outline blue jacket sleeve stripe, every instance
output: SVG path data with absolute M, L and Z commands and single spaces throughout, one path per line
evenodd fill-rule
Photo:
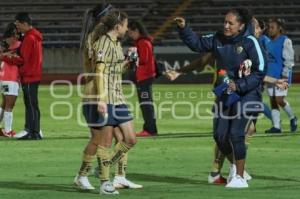
M 250 36 L 247 37 L 252 40 L 254 43 L 256 50 L 258 54 L 259 61 L 260 65 L 259 63 L 259 69 L 260 71 L 264 71 L 264 65 L 265 65 L 263 56 L 260 46 L 258 42 L 254 37 L 250 35 Z

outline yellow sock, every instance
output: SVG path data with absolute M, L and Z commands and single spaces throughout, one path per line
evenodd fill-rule
M 114 154 L 112 155 L 111 162 L 112 165 L 116 164 L 123 156 L 125 154 L 129 151 L 131 147 L 127 145 L 123 142 L 118 142 L 115 146 Z
M 118 161 L 115 167 L 115 176 L 121 176 L 125 177 L 126 175 L 127 162 L 128 158 L 128 153 L 125 153 L 122 158 Z
M 83 176 L 87 176 L 91 168 L 93 160 L 95 156 L 94 155 L 90 155 L 83 153 L 82 162 L 80 169 L 78 173 L 78 175 Z
M 219 173 L 221 171 L 225 158 L 224 154 L 218 149 L 217 145 L 215 145 L 214 148 L 214 159 L 212 167 L 212 172 L 216 172 Z
M 97 156 L 99 171 L 99 177 L 101 181 L 105 181 L 109 180 L 110 170 L 110 153 L 109 148 L 104 147 L 99 145 L 97 151 Z

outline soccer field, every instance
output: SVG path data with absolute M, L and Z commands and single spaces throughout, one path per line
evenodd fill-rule
M 199 199 L 220 198 L 283 199 L 299 198 L 300 192 L 299 168 L 300 162 L 299 147 L 300 140 L 299 131 L 293 135 L 289 133 L 289 121 L 285 113 L 281 110 L 283 135 L 274 136 L 266 136 L 263 131 L 270 127 L 271 123 L 265 118 L 258 119 L 257 128 L 257 134 L 252 138 L 248 152 L 247 169 L 254 179 L 249 182 L 250 189 L 236 190 L 226 189 L 222 186 L 207 184 L 207 176 L 211 166 L 213 152 L 212 123 L 210 111 L 214 97 L 211 92 L 211 85 L 200 85 L 154 85 L 154 94 L 157 108 L 159 136 L 154 138 L 139 138 L 136 146 L 129 154 L 129 160 L 127 175 L 130 180 L 144 185 L 144 189 L 136 190 L 120 190 L 120 195 L 114 197 L 133 199 L 146 198 Z M 80 166 L 82 151 L 88 139 L 88 129 L 79 123 L 84 123 L 81 115 L 80 98 L 76 87 L 56 86 L 52 89 L 48 86 L 41 86 L 39 94 L 41 113 L 41 126 L 46 139 L 39 141 L 18 141 L 1 137 L 0 142 L 1 151 L 0 162 L 0 199 L 48 199 L 101 198 L 109 196 L 99 196 L 98 191 L 90 192 L 81 192 L 74 188 L 73 179 Z M 136 96 L 131 96 L 133 91 L 128 85 L 125 89 L 134 114 L 136 131 L 140 131 L 143 123 L 136 101 Z M 22 129 L 24 122 L 24 109 L 21 94 L 14 110 L 14 129 L 18 131 Z M 296 114 L 300 118 L 300 107 L 299 96 L 300 85 L 295 84 L 290 88 L 288 100 Z M 91 175 L 90 180 L 94 186 L 98 187 L 99 181 Z M 224 164 L 224 173 L 228 173 L 228 164 Z M 264 102 L 268 102 L 266 96 Z

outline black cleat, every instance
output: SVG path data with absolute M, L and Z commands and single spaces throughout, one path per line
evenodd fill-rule
M 266 134 L 276 134 L 281 133 L 281 129 L 280 129 L 273 127 L 265 131 Z
M 34 134 L 29 133 L 17 139 L 18 140 L 41 140 L 42 138 L 40 134 L 38 133 L 39 134 L 34 133 Z
M 291 133 L 296 132 L 297 128 L 297 117 L 294 117 L 294 118 L 290 120 L 290 131 L 293 132 Z

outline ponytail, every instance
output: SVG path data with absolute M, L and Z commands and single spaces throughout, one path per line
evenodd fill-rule
M 93 67 L 91 62 L 92 54 L 92 46 L 94 42 L 97 39 L 93 38 L 96 34 L 94 32 L 95 26 L 100 23 L 99 22 L 103 16 L 104 16 L 112 9 L 112 5 L 104 3 L 97 5 L 93 8 L 88 9 L 85 11 L 82 23 L 82 28 L 80 42 L 81 62 L 84 67 L 84 71 L 88 73 L 92 72 L 93 71 Z
M 100 23 L 96 25 L 93 32 L 91 40 L 91 43 L 93 43 L 98 40 L 101 36 L 105 35 L 109 30 L 109 29 L 105 24 L 101 23 Z
M 85 43 L 88 38 L 88 35 L 93 32 L 94 29 L 101 19 L 103 17 L 108 14 L 113 7 L 111 4 L 107 4 L 104 2 L 101 4 L 97 5 L 93 8 L 88 9 L 85 11 L 82 23 L 83 24 L 81 34 L 80 45 L 80 49 L 82 52 L 85 47 Z
M 114 29 L 116 25 L 121 24 L 125 21 L 124 20 L 128 18 L 127 14 L 123 12 L 116 10 L 109 12 L 106 16 L 102 17 L 99 24 L 94 28 L 94 31 L 92 37 L 92 44 L 102 36 L 106 34 L 110 31 Z
M 83 25 L 81 34 L 80 43 L 80 49 L 82 52 L 85 47 L 85 44 L 87 40 L 89 34 L 93 31 L 95 24 L 95 18 L 93 16 L 93 10 L 91 9 L 87 9 L 84 15 L 82 23 Z

